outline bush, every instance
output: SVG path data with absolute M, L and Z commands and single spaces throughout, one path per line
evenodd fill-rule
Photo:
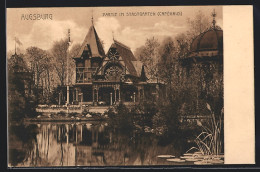
M 127 132 L 133 129 L 133 116 L 131 112 L 125 105 L 121 104 L 120 104 L 113 109 L 109 109 L 107 113 L 106 111 L 106 115 L 108 115 L 109 119 L 109 123 L 115 128 L 119 129 L 124 132 Z
M 167 127 L 166 123 L 167 123 L 165 116 L 160 112 L 162 111 L 160 111 L 154 115 L 152 119 L 153 127 L 155 131 L 156 136 L 157 135 L 161 135 L 166 132 L 167 132 Z
M 152 127 L 153 125 L 153 124 L 152 120 L 154 115 L 158 112 L 158 108 L 156 106 L 155 102 L 149 101 L 144 101 L 131 110 L 132 115 L 133 113 L 134 120 L 137 125 L 143 126 L 147 126 Z

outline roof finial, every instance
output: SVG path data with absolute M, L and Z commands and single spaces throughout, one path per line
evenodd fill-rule
M 16 54 L 16 36 L 14 40 L 15 44 L 15 56 Z
M 93 22 L 93 8 L 92 10 L 92 15 L 91 22 L 92 20 L 92 25 L 94 25 Z
M 213 21 L 212 20 L 213 28 L 215 28 L 216 20 L 215 19 L 216 15 L 215 8 L 212 13 Z
M 115 40 L 114 37 L 114 31 L 112 31 L 113 42 Z

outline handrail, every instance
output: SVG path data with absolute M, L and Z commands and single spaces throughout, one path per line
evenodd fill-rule
M 88 68 L 84 67 L 76 67 L 76 71 L 78 69 L 80 69 L 86 72 L 90 71 L 93 72 L 97 70 L 97 67 L 91 67 L 93 68 L 86 67 Z

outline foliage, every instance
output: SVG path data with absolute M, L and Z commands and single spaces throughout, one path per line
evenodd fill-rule
M 62 40 L 54 43 L 53 48 L 49 51 L 43 50 L 37 47 L 31 47 L 27 48 L 25 56 L 25 63 L 28 67 L 28 70 L 32 73 L 31 78 L 32 76 L 32 81 L 34 85 L 34 90 L 36 97 L 36 103 L 47 104 L 58 104 L 58 92 L 56 92 L 60 90 L 57 85 L 65 85 L 66 73 L 66 60 L 67 52 L 68 48 L 66 40 Z M 80 46 L 79 44 L 75 44 L 70 48 L 69 55 L 69 82 L 72 83 L 75 74 L 74 67 L 74 63 L 71 57 L 76 56 Z
M 30 47 L 26 49 L 26 55 L 19 54 L 19 55 L 16 54 L 9 58 L 8 65 L 8 70 L 9 78 L 8 76 L 9 92 L 9 111 L 15 116 L 21 118 L 26 116 L 20 113 L 25 113 L 30 116 L 32 115 L 31 110 L 35 109 L 37 104 L 58 104 L 58 93 L 60 89 L 57 86 L 57 75 L 59 75 L 57 68 L 61 69 L 65 69 L 65 66 L 57 66 L 59 60 L 58 57 L 51 54 L 47 51 L 41 49 L 37 47 Z M 72 47 L 69 56 L 75 56 L 75 52 L 79 49 L 79 45 L 77 44 Z M 62 52 L 61 47 L 59 43 L 53 44 L 57 49 L 53 50 L 53 52 L 59 48 Z M 58 56 L 63 59 L 65 57 Z M 56 55 L 57 55 L 58 51 L 56 51 Z M 15 72 L 15 70 L 18 71 L 20 72 Z M 73 68 L 72 66 L 71 72 Z
M 76 56 L 80 46 L 79 44 L 76 44 L 69 49 L 69 45 L 66 39 L 64 39 L 59 41 L 54 42 L 53 46 L 51 50 L 51 53 L 53 57 L 52 64 L 58 77 L 59 83 L 60 86 L 66 85 L 67 71 L 67 56 L 68 58 L 68 73 L 69 77 L 68 77 L 70 85 L 72 82 L 73 76 L 75 72 L 75 66 L 74 62 L 72 58 Z
M 26 49 L 26 56 L 25 54 L 26 63 L 28 64 L 30 72 L 32 73 L 32 78 L 35 90 L 34 90 L 36 97 L 36 104 L 40 103 L 41 104 L 45 103 L 47 104 L 51 104 L 50 100 L 52 95 L 52 92 L 55 86 L 55 76 L 54 69 L 52 63 L 52 57 L 50 53 L 37 47 L 30 47 Z
M 172 91 L 174 84 L 174 80 L 178 74 L 177 72 L 176 74 L 177 66 L 177 57 L 176 50 L 173 39 L 171 38 L 166 38 L 163 42 L 160 48 L 160 59 L 158 63 L 158 68 L 160 72 L 159 75 L 160 80 L 164 82 L 166 84 L 168 92 L 168 96 L 170 100 L 171 99 L 173 90 Z
M 158 70 L 157 65 L 159 58 L 159 48 L 160 44 L 159 44 L 158 40 L 153 37 L 151 38 L 146 40 L 146 41 L 145 45 L 137 49 L 136 53 L 135 53 L 137 58 L 141 61 L 142 61 L 145 66 L 146 66 L 147 72 L 146 70 L 148 78 L 157 78 L 158 76 Z
M 182 59 L 186 57 L 187 57 L 188 52 L 189 54 L 189 49 L 190 41 L 187 35 L 183 33 L 179 34 L 178 34 L 175 39 L 176 41 L 176 50 L 178 59 Z
M 210 112 L 210 120 L 209 125 L 205 124 L 204 125 L 199 121 L 197 121 L 197 125 L 201 127 L 202 127 L 202 132 L 196 137 L 195 142 L 197 145 L 197 147 L 192 147 L 192 148 L 187 151 L 189 151 L 193 149 L 196 149 L 203 153 L 203 155 L 218 155 L 224 151 L 223 148 L 224 143 L 223 124 L 223 107 L 221 113 L 221 114 L 217 116 L 215 114 L 212 110 L 210 105 L 208 104 L 207 103 L 207 107 Z
M 58 103 L 60 89 L 58 88 L 60 87 L 56 87 L 52 90 L 51 95 L 49 101 L 50 104 L 58 104 L 59 102 Z
M 153 116 L 157 113 L 158 110 L 156 106 L 156 102 L 147 100 L 145 101 L 143 101 L 134 108 L 131 111 L 134 116 L 135 125 L 136 124 L 142 126 L 142 127 L 147 126 L 152 127 L 152 120 Z
M 16 147 L 9 148 L 9 163 L 13 166 L 15 166 L 23 161 L 28 156 L 28 150 L 34 149 L 33 148 L 33 143 L 36 139 L 36 136 L 38 132 L 37 130 L 37 126 L 33 124 L 32 126 L 32 124 L 28 126 L 19 124 L 17 125 L 16 123 L 15 125 L 9 124 L 8 133 L 9 139 L 8 137 L 9 145 L 16 145 L 20 143 L 22 144 L 23 149 L 20 149 Z
M 154 131 L 155 129 L 155 134 L 157 135 L 161 135 L 167 132 L 168 130 L 167 123 L 166 119 L 165 114 L 162 113 L 162 110 L 158 112 L 153 116 L 152 120 L 153 126 Z
M 168 101 L 163 104 L 158 104 L 158 112 L 153 117 L 153 127 L 155 130 L 157 134 L 175 135 L 179 132 L 180 126 L 179 118 L 180 114 L 180 108 L 182 103 L 180 97 L 178 96 L 175 97 L 174 96 L 172 101 Z
M 192 39 L 198 35 L 203 32 L 208 28 L 210 27 L 210 22 L 208 17 L 204 15 L 202 11 L 198 11 L 194 17 L 193 19 L 189 18 L 188 17 L 187 22 L 189 26 L 189 31 L 187 33 L 188 36 Z
M 21 54 L 18 55 L 16 54 L 9 59 L 8 60 L 8 115 L 10 120 L 19 120 L 28 115 L 33 115 L 34 113 L 34 109 L 35 105 L 34 100 L 33 89 L 31 77 L 31 73 L 30 73 L 24 60 L 24 56 Z
M 67 53 L 69 44 L 68 44 L 67 40 L 65 40 L 55 41 L 53 47 L 51 51 L 54 58 L 54 63 L 53 63 L 56 73 L 57 71 L 58 78 L 60 82 L 60 85 L 65 85 L 66 79 L 67 58 Z
M 111 108 L 104 114 L 109 116 L 109 123 L 115 128 L 119 129 L 122 131 L 131 131 L 134 129 L 141 130 L 139 131 L 144 132 L 145 128 L 151 128 L 153 125 L 153 120 L 152 122 L 153 117 L 158 111 L 155 102 L 149 101 L 145 101 L 141 103 L 132 108 L 127 108 L 124 104 L 120 104 L 113 108 Z
M 133 127 L 133 116 L 129 109 L 123 104 L 119 104 L 119 105 L 112 109 L 109 109 L 107 113 L 104 115 L 108 115 L 109 119 L 109 123 L 115 128 L 119 129 L 123 132 L 125 132 L 132 131 Z

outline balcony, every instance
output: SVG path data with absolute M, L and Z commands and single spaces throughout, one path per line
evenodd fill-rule
M 76 83 L 88 83 L 92 82 L 92 79 L 93 73 L 94 75 L 97 70 L 97 68 L 90 68 L 80 67 L 76 67 Z

